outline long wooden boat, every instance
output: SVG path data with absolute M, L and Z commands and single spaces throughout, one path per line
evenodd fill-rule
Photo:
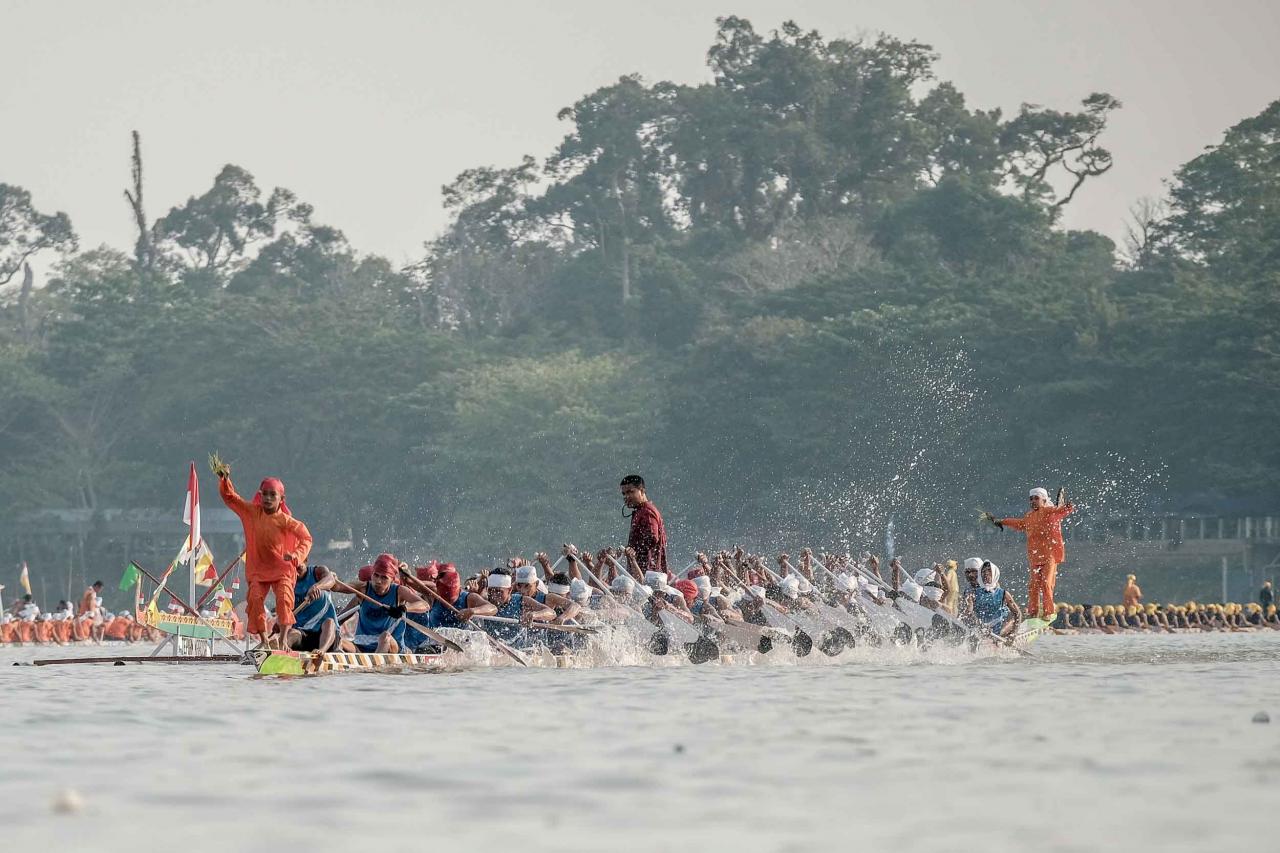
M 235 626 L 233 620 L 222 618 L 198 618 L 193 616 L 145 610 L 138 612 L 138 621 L 167 635 L 195 639 L 207 639 L 229 638 L 233 636 Z
M 296 676 L 355 671 L 424 671 L 445 669 L 444 654 L 392 654 L 335 652 L 325 653 L 254 649 L 248 653 L 260 675 L 283 675 Z

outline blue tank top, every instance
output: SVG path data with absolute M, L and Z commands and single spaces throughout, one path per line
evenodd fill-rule
M 427 613 L 407 613 L 405 639 L 409 648 L 416 648 L 425 643 L 432 642 L 427 636 L 415 628 L 415 623 L 431 628 L 460 628 L 465 626 L 441 601 L 435 601 Z M 467 606 L 469 592 L 463 591 L 453 603 L 454 609 L 461 610 Z
M 358 646 L 376 646 L 381 635 L 389 630 L 399 646 L 404 647 L 405 623 L 398 618 L 393 618 L 383 607 L 361 600 L 357 627 L 353 641 Z M 365 594 L 382 605 L 393 606 L 398 604 L 398 585 L 394 583 L 382 597 L 375 594 L 370 584 L 366 584 Z
M 517 642 L 525 631 L 518 625 L 495 623 L 485 623 L 485 629 L 500 639 L 507 642 Z M 520 619 L 523 613 L 523 595 L 519 593 L 514 593 L 506 604 L 498 608 L 496 615 L 504 618 L 515 619 Z
M 1009 615 L 1009 610 L 1004 603 L 1005 592 L 1001 586 L 992 591 L 988 591 L 980 586 L 974 590 L 974 612 L 980 622 L 995 630 L 999 630 Z
M 328 592 L 305 607 L 295 615 L 295 627 L 299 630 L 311 632 L 319 631 L 327 619 L 337 619 L 337 611 Z M 314 567 L 308 567 L 304 575 L 296 580 L 294 593 L 296 601 L 301 601 L 317 582 Z

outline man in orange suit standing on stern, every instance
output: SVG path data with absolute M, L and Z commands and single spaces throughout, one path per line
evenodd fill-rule
M 284 484 L 277 478 L 269 477 L 263 480 L 252 502 L 244 500 L 233 488 L 229 468 L 218 469 L 220 495 L 225 503 L 241 520 L 245 537 L 245 572 L 248 588 L 246 612 L 248 633 L 259 635 L 264 646 L 269 644 L 265 601 L 268 591 L 274 592 L 279 648 L 283 646 L 288 629 L 294 622 L 294 589 L 298 566 L 304 566 L 312 545 L 312 537 L 306 525 L 293 517 L 285 500 Z
M 1025 533 L 1030 571 L 1027 618 L 1040 618 L 1051 622 L 1055 616 L 1054 590 L 1058 565 L 1065 561 L 1065 545 L 1061 526 L 1062 520 L 1075 509 L 1069 501 L 1057 508 L 1050 500 L 1046 489 L 1038 487 L 1029 492 L 1030 511 L 1023 516 L 998 519 L 987 516 L 997 527 L 1014 529 Z

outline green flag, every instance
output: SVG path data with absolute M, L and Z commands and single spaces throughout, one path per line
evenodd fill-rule
M 127 590 L 133 587 L 141 575 L 140 569 L 131 561 L 124 571 L 118 588 L 122 590 Z

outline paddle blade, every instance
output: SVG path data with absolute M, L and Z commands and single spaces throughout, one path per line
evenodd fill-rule
M 686 645 L 685 649 L 690 662 L 694 664 L 702 664 L 719 658 L 719 647 L 707 637 L 703 636 L 693 643 Z

